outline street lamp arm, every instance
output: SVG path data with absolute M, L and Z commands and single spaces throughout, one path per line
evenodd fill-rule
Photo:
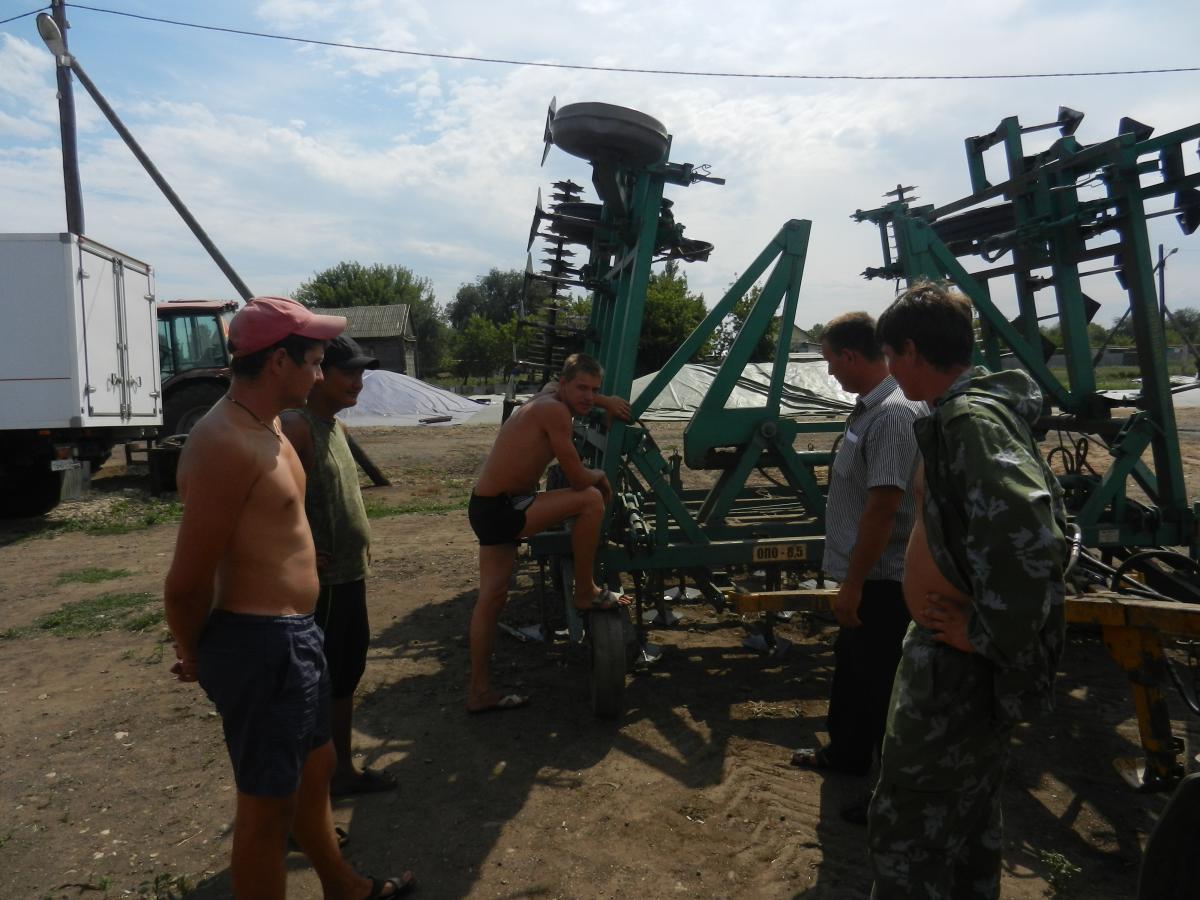
M 236 272 L 169 184 L 165 179 L 75 58 L 66 53 L 61 31 L 56 22 L 47 14 L 41 13 L 37 20 L 39 33 L 61 66 L 69 68 L 159 188 L 242 298 L 248 301 L 254 294 Z

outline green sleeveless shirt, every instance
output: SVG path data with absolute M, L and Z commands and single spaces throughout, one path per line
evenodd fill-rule
M 306 409 L 298 409 L 300 413 L 309 424 L 313 447 L 313 469 L 308 475 L 305 505 L 317 552 L 330 555 L 330 561 L 318 572 L 321 585 L 337 585 L 365 579 L 369 564 L 370 530 L 358 478 L 358 472 L 343 430 L 335 420 L 326 420 L 316 416 Z

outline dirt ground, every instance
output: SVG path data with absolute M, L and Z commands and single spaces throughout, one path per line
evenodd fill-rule
M 699 603 L 674 604 L 682 623 L 650 632 L 665 654 L 654 667 L 629 679 L 627 712 L 616 722 L 597 721 L 589 710 L 584 656 L 577 649 L 499 638 L 494 662 L 500 686 L 533 695 L 529 709 L 478 718 L 463 714 L 468 618 L 475 596 L 476 550 L 461 507 L 496 426 L 363 431 L 359 437 L 396 486 L 367 489 L 369 504 L 393 513 L 373 519 L 374 568 L 369 584 L 373 638 L 355 717 L 358 760 L 396 776 L 400 791 L 337 802 L 334 817 L 352 836 L 346 852 L 363 871 L 384 876 L 412 867 L 427 898 L 866 897 L 870 881 L 863 828 L 841 821 L 837 810 L 867 787 L 865 779 L 827 778 L 788 767 L 789 749 L 822 739 L 835 629 L 830 620 L 800 616 L 777 628 L 794 646 L 781 660 L 742 647 L 747 622 Z M 94 481 L 89 498 L 57 509 L 43 524 L 0 528 L 0 873 L 0 897 L 226 897 L 234 793 L 218 719 L 198 686 L 177 684 L 168 673 L 171 651 L 156 615 L 177 528 L 169 522 L 112 535 L 69 529 L 146 501 L 148 478 L 114 460 Z M 1167 798 L 1132 792 L 1114 771 L 1113 759 L 1140 755 L 1127 684 L 1092 632 L 1073 631 L 1058 688 L 1054 719 L 1021 729 L 1005 794 L 1004 897 L 1133 897 L 1142 847 Z M 133 613 L 109 612 L 83 636 L 65 636 L 46 616 L 113 593 L 134 598 Z M 536 564 L 522 561 L 506 621 L 518 625 L 537 622 Z M 301 855 L 289 855 L 289 897 L 319 898 L 319 883 Z M 1199 412 L 1184 413 L 1186 462 L 1194 496 L 1200 483 Z M 110 581 L 82 582 L 84 569 L 109 569 Z M 659 443 L 668 450 L 678 427 Z

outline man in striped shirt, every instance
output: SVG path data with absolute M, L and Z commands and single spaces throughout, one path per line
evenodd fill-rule
M 907 400 L 893 379 L 874 334 L 875 323 L 867 313 L 857 311 L 834 318 L 822 332 L 822 353 L 831 376 L 860 399 L 849 417 L 831 468 L 826 513 L 826 538 L 822 570 L 840 584 L 833 610 L 841 627 L 835 643 L 835 667 L 827 720 L 830 742 L 823 747 L 798 749 L 791 758 L 794 766 L 862 776 L 868 773 L 882 740 L 893 679 L 909 617 L 901 588 L 906 544 L 916 515 L 910 487 L 917 457 L 913 421 L 926 414 L 926 404 Z M 866 824 L 866 798 L 843 809 L 843 818 Z

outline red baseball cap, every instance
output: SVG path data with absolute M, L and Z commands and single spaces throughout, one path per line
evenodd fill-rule
M 242 357 L 274 345 L 290 335 L 296 335 L 310 339 L 329 340 L 342 332 L 347 324 L 347 319 L 339 316 L 318 315 L 294 300 L 278 297 L 267 296 L 252 298 L 233 318 L 229 326 L 229 341 L 234 357 Z

